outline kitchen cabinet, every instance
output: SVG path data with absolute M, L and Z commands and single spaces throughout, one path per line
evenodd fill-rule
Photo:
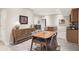
M 72 9 L 71 12 L 71 17 L 70 22 L 78 22 L 78 8 L 74 8 L 76 9 Z
M 78 24 L 79 22 L 79 8 L 78 10 Z
M 78 30 L 78 45 L 79 43 L 79 28 Z
M 71 22 L 71 13 L 69 16 L 69 22 Z
M 73 10 L 72 8 L 70 15 L 69 14 L 70 24 L 68 28 L 67 27 L 67 32 L 66 37 L 67 35 L 67 41 L 70 42 L 74 43 L 79 44 L 78 33 L 79 30 L 78 29 L 79 17 L 79 9 L 78 8 L 74 8 Z
M 67 28 L 67 33 L 66 37 L 67 35 L 67 40 L 70 42 L 78 44 L 78 30 L 68 29 Z

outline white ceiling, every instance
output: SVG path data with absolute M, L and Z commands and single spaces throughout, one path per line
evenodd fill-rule
M 42 16 L 49 15 L 56 15 L 60 14 L 64 16 L 69 16 L 70 12 L 71 12 L 71 8 L 29 8 L 35 13 L 33 14 Z M 1 7 L 0 12 L 2 9 Z
M 60 10 L 63 16 L 69 16 L 69 15 L 71 12 L 71 8 L 60 8 Z
M 42 16 L 47 15 L 51 15 L 58 14 L 62 14 L 64 16 L 68 16 L 70 13 L 71 9 L 69 8 L 31 8 L 33 11 L 35 15 L 44 15 Z

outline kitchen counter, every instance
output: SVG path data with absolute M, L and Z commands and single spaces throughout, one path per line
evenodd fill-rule
M 67 35 L 66 33 L 67 39 L 68 41 L 74 43 L 78 44 L 78 30 L 68 29 L 67 30 Z

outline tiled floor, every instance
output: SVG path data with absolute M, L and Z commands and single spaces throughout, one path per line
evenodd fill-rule
M 79 45 L 72 43 L 71 43 L 66 40 L 60 38 L 59 40 L 58 38 L 58 42 L 60 46 L 60 50 L 63 51 L 79 51 Z
M 32 40 L 31 39 L 29 40 L 24 42 L 20 44 L 14 45 L 13 46 L 11 45 L 9 46 L 11 50 L 16 51 L 30 51 L 31 42 Z
M 77 44 L 71 43 L 67 41 L 66 36 L 66 32 L 59 32 L 58 34 L 57 41 L 58 39 L 58 43 L 60 46 L 60 50 L 63 51 L 79 51 L 79 45 Z
M 7 45 L 6 47 L 2 41 L 0 41 L 0 51 L 11 51 L 11 50 Z

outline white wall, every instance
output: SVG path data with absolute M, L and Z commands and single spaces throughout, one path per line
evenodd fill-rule
M 56 16 L 58 15 L 51 15 L 49 16 L 45 16 L 47 25 L 48 26 L 54 27 L 52 26 L 57 26 L 57 21 Z
M 38 24 L 38 21 L 40 21 L 40 23 L 42 26 L 41 27 L 43 31 L 45 27 L 44 23 L 45 24 L 45 22 L 42 20 L 45 19 L 46 19 L 46 25 L 47 27 L 50 26 L 51 27 L 58 26 L 59 21 L 60 17 L 59 19 L 60 16 L 56 15 L 50 15 L 46 16 L 35 16 L 34 19 L 34 24 Z
M 56 16 L 58 15 L 48 15 L 50 16 L 46 16 L 40 17 L 42 16 L 36 16 L 34 20 L 34 24 L 38 24 L 39 19 L 41 23 L 42 18 L 43 19 L 46 19 L 46 26 L 57 26 L 57 17 Z
M 7 22 L 6 24 L 7 17 L 7 13 L 6 10 L 2 10 L 0 14 L 1 16 L 0 15 L 1 24 L 0 29 L 1 27 L 1 38 L 0 39 L 6 44 L 7 41 L 8 43 L 8 39 L 6 39 L 6 26 Z
M 46 19 L 46 25 L 47 27 L 51 27 L 58 26 L 59 21 L 60 17 L 59 19 L 60 16 L 54 15 L 50 15 L 46 16 L 35 16 L 34 19 L 34 24 L 38 24 L 38 21 L 40 21 L 40 23 L 42 26 L 41 27 L 43 31 L 45 27 L 45 21 L 44 23 L 43 19 Z
M 34 24 L 38 24 L 38 21 L 42 20 L 41 19 L 41 17 L 36 15 L 34 17 Z
M 1 14 L 1 20 L 2 26 L 1 24 L 2 29 L 1 27 L 2 31 L 1 30 L 2 34 L 2 39 L 5 43 L 7 46 L 9 44 L 11 31 L 14 26 L 18 24 L 19 24 L 19 15 L 29 16 L 28 17 L 28 24 L 22 25 L 20 25 L 20 28 L 29 28 L 32 23 L 33 25 L 33 20 L 34 20 L 32 11 L 29 9 L 25 9 L 19 8 L 21 9 L 17 8 L 8 8 L 6 9 L 2 9 Z
M 46 19 L 46 26 L 48 26 L 52 27 L 57 26 L 58 22 L 58 18 L 56 14 L 52 15 L 45 16 L 42 18 Z
M 59 32 L 60 31 L 66 31 L 66 27 L 68 24 L 68 20 L 66 16 L 66 20 L 62 14 L 58 15 L 57 14 L 55 15 L 45 16 L 47 20 L 47 26 L 51 26 L 52 27 L 57 26 Z M 64 19 L 66 21 L 64 25 L 62 26 L 59 25 L 59 21 L 62 19 Z
M 66 20 L 63 15 L 57 15 L 58 23 L 57 25 L 59 33 L 60 32 L 66 32 L 66 22 L 65 23 L 65 24 L 60 25 L 59 22 L 61 19 L 65 19 L 63 20 L 67 21 Z
M 0 39 L 1 37 L 1 12 L 0 14 Z

